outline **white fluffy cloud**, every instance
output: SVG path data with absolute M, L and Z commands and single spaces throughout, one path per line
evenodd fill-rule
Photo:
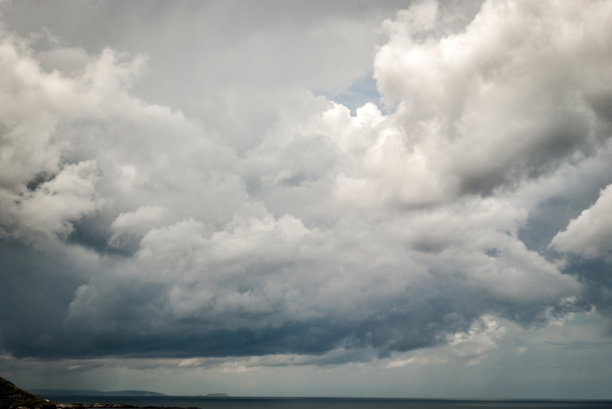
M 1 192 L 3 210 L 1 215 L 3 235 L 33 241 L 43 238 L 47 238 L 57 235 L 65 239 L 72 231 L 72 223 L 93 212 L 101 206 L 101 200 L 96 193 L 94 185 L 98 177 L 95 162 L 91 161 L 84 161 L 77 164 L 65 166 L 52 180 L 42 183 L 33 191 L 21 189 L 17 192 L 12 192 L 8 189 Z
M 609 185 L 601 191 L 598 199 L 591 207 L 585 210 L 575 219 L 571 220 L 566 229 L 555 236 L 550 245 L 558 251 L 576 254 L 589 258 L 598 258 L 612 261 L 612 185 Z
M 448 199 L 462 193 L 487 193 L 502 185 L 514 186 L 523 179 L 539 175 L 558 166 L 562 158 L 590 154 L 610 136 L 610 117 L 606 109 L 610 92 L 612 53 L 601 39 L 610 36 L 612 13 L 608 2 L 581 3 L 510 1 L 506 2 L 485 2 L 475 19 L 462 30 L 455 33 L 444 33 L 444 19 L 435 2 L 422 2 L 398 14 L 398 19 L 384 23 L 390 39 L 376 54 L 375 77 L 387 103 L 398 108 L 393 117 L 393 132 L 383 138 L 365 157 L 362 176 L 351 179 L 348 188 L 362 195 L 381 193 L 405 204 L 429 203 Z

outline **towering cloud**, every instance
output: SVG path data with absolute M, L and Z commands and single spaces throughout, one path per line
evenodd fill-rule
M 533 178 L 552 171 L 566 160 L 575 160 L 593 154 L 605 145 L 610 133 L 609 103 L 612 53 L 601 39 L 610 35 L 611 6 L 604 2 L 563 4 L 518 2 L 486 2 L 472 22 L 457 32 L 445 32 L 448 16 L 433 2 L 422 2 L 398 14 L 398 19 L 384 23 L 390 41 L 380 49 L 375 58 L 375 78 L 387 104 L 397 107 L 386 135 L 381 137 L 377 146 L 371 148 L 363 159 L 363 175 L 351 181 L 353 188 L 406 204 L 421 204 L 449 200 L 461 194 L 490 194 L 496 189 L 515 186 L 525 179 Z

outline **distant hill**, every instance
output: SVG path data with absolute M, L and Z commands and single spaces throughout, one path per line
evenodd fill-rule
M 38 395 L 51 397 L 54 396 L 165 396 L 164 394 L 150 391 L 134 390 L 106 391 L 73 389 L 72 389 L 33 389 L 32 392 Z
M 1 377 L 0 378 L 0 409 L 5 409 L 21 407 L 26 407 L 32 409 L 55 409 L 56 407 L 54 402 L 36 396 L 19 388 L 11 382 Z

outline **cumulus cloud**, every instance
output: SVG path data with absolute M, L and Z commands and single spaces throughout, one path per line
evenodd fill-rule
M 498 347 L 497 342 L 504 337 L 507 330 L 494 316 L 486 315 L 473 322 L 468 330 L 447 335 L 447 344 L 446 348 L 438 349 L 428 349 L 415 352 L 411 352 L 409 357 L 396 357 L 389 359 L 385 366 L 388 368 L 398 368 L 410 365 L 415 365 L 422 366 L 432 364 L 443 364 L 448 362 L 457 360 L 462 361 L 468 366 L 474 366 L 479 364 L 486 356 L 488 352 Z
M 468 193 L 487 194 L 500 187 L 509 186 L 557 168 L 560 159 L 592 154 L 610 135 L 609 117 L 602 108 L 609 93 L 611 53 L 599 39 L 609 36 L 611 12 L 606 2 L 563 4 L 517 2 L 485 2 L 477 16 L 462 30 L 455 33 L 444 33 L 444 19 L 435 2 L 420 2 L 408 10 L 398 13 L 397 19 L 384 23 L 390 41 L 379 49 L 375 61 L 375 78 L 387 104 L 398 107 L 393 117 L 393 132 L 385 136 L 363 159 L 362 174 L 341 182 L 362 195 L 381 193 L 397 202 L 407 204 L 431 203 Z
M 612 263 L 612 219 L 610 216 L 612 208 L 612 185 L 608 185 L 605 189 L 602 190 L 598 199 L 591 207 L 585 210 L 575 219 L 570 222 L 565 230 L 557 234 L 551 242 L 551 246 L 559 251 L 576 254 L 589 258 L 602 258 Z
M 126 248 L 133 250 L 137 249 L 139 241 L 145 233 L 161 224 L 167 216 L 167 212 L 163 207 L 157 206 L 142 206 L 132 212 L 121 213 L 111 224 L 109 229 L 111 233 L 108 244 L 113 247 Z M 121 178 L 129 180 L 129 176 L 125 175 Z
M 425 214 L 405 216 L 367 232 L 376 242 L 362 236 L 365 232 L 354 229 L 354 221 L 333 230 L 309 229 L 295 217 L 286 215 L 276 218 L 259 208 L 245 210 L 246 215 L 238 215 L 221 230 L 215 230 L 192 218 L 152 230 L 143 237 L 135 257 L 117 267 L 116 273 L 98 276 L 79 288 L 64 323 L 82 339 L 119 336 L 130 341 L 118 346 L 135 352 L 146 338 L 152 350 L 160 354 L 158 342 L 180 356 L 237 354 L 243 355 L 279 352 L 313 353 L 339 348 L 345 349 L 374 347 L 380 354 L 445 342 L 447 334 L 464 331 L 485 311 L 523 322 L 539 319 L 539 313 L 565 296 L 576 293 L 580 288 L 572 278 L 562 275 L 542 257 L 526 249 L 512 231 L 520 220 L 520 214 L 503 203 L 484 202 L 458 205 Z M 165 338 L 167 331 L 174 333 L 173 342 Z M 72 351 L 88 347 L 86 343 L 72 347 Z
M 3 229 L 0 231 L 6 236 L 33 240 L 57 236 L 65 238 L 73 231 L 72 223 L 93 212 L 100 206 L 101 199 L 97 196 L 94 186 L 97 176 L 97 169 L 94 161 L 84 161 L 73 165 L 67 165 L 56 175 L 50 180 L 39 184 L 30 189 L 13 192 L 7 189 L 2 191 L 2 197 L 1 201 L 3 210 L 1 216 Z
M 210 103 L 224 115 L 209 122 L 145 100 L 133 89 L 138 77 L 157 58 L 125 55 L 109 47 L 96 54 L 63 45 L 41 52 L 13 32 L 1 32 L 0 119 L 3 133 L 0 165 L 0 230 L 4 251 L 12 257 L 2 271 L 17 288 L 43 272 L 29 268 L 33 254 L 68 269 L 46 268 L 49 275 L 64 283 L 43 333 L 16 318 L 3 318 L 2 326 L 16 332 L 1 339 L 3 350 L 18 356 L 92 357 L 109 355 L 183 357 L 274 356 L 320 355 L 317 365 L 346 360 L 370 360 L 434 345 L 447 345 L 474 365 L 504 334 L 498 318 L 525 325 L 548 320 L 548 310 L 581 306 L 585 283 L 570 274 L 563 274 L 547 254 L 525 243 L 520 235 L 532 222 L 538 204 L 550 198 L 533 187 L 551 185 L 571 197 L 576 192 L 558 183 L 564 172 L 601 157 L 610 135 L 609 103 L 612 54 L 602 39 L 610 37 L 612 10 L 609 3 L 485 2 L 477 16 L 465 26 L 449 29 L 449 11 L 435 2 L 420 2 L 382 24 L 388 38 L 375 54 L 374 75 L 387 107 L 382 111 L 373 100 L 354 111 L 290 81 L 262 92 L 260 84 L 225 84 Z M 611 196 L 607 187 L 599 200 L 553 239 L 554 248 L 599 256 L 609 249 L 595 239 L 607 238 L 604 226 L 594 227 L 592 220 L 604 216 Z M 274 43 L 267 48 L 268 31 L 254 38 L 256 49 L 278 59 Z M 6 306 L 20 314 L 15 298 L 6 298 Z M 45 316 L 45 305 L 34 303 L 31 310 Z M 183 366 L 197 366 L 197 361 L 185 360 Z M 42 284 L 34 293 L 46 294 Z

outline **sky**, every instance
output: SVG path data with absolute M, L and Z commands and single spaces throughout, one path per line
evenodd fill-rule
M 149 1 L 3 0 L 0 9 L 0 375 L 25 388 L 142 389 L 177 395 L 224 393 L 245 396 L 343 396 L 471 398 L 612 398 L 612 167 L 612 1 L 442 1 Z

